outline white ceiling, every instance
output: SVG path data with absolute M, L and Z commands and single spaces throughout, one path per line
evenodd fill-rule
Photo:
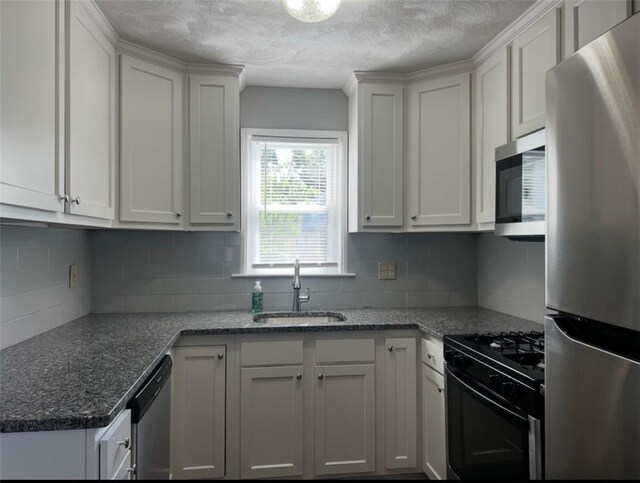
M 335 16 L 316 25 L 300 22 L 287 15 L 281 0 L 98 0 L 98 4 L 119 35 L 123 38 L 186 61 L 246 65 L 247 85 L 335 88 L 341 88 L 353 70 L 407 72 L 469 58 L 535 2 L 531 0 L 343 0 Z

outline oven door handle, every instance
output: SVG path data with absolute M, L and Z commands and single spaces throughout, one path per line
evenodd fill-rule
M 454 374 L 451 370 L 447 369 L 446 372 L 448 377 L 450 377 L 469 391 L 477 398 L 486 403 L 487 403 L 502 414 L 517 420 L 524 425 L 529 426 L 529 421 L 526 417 L 507 408 L 490 398 Z

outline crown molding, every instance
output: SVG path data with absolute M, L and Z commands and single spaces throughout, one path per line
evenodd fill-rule
M 184 75 L 213 75 L 234 77 L 240 79 L 241 83 L 241 90 L 244 86 L 244 66 L 240 65 L 193 63 L 186 62 L 156 51 L 122 39 L 120 39 L 116 45 L 116 52 L 120 54 L 128 55 L 178 72 Z
M 473 70 L 474 66 L 472 59 L 467 59 L 465 60 L 428 68 L 412 72 L 406 74 L 406 80 L 408 84 L 439 77 L 469 72 Z
M 474 55 L 472 59 L 474 65 L 480 64 L 498 50 L 507 45 L 518 35 L 539 19 L 550 11 L 557 8 L 561 8 L 565 0 L 538 0 L 527 10 L 522 15 L 516 19 Z
M 116 45 L 120 38 L 104 15 L 101 9 L 96 4 L 95 0 L 76 0 L 83 6 L 89 15 L 96 24 L 101 32 L 107 37 L 111 44 Z
M 342 88 L 343 92 L 350 98 L 356 94 L 357 92 L 358 81 L 355 75 L 351 74 L 345 83 Z

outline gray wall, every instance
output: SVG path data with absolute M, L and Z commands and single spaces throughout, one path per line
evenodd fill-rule
M 255 128 L 325 130 L 348 131 L 348 99 L 342 90 L 263 87 L 246 87 L 240 95 L 240 127 Z
M 512 241 L 490 234 L 478 235 L 478 289 L 479 305 L 488 308 L 544 324 L 545 304 L 545 256 L 544 252 L 545 244 L 537 242 L 520 242 Z
M 231 279 L 230 274 L 239 272 L 240 249 L 238 233 L 191 233 L 108 231 L 92 232 L 92 312 L 190 311 L 228 309 L 249 309 L 254 279 Z M 312 289 L 311 301 L 305 308 L 418 307 L 445 306 L 471 306 L 477 304 L 476 236 L 471 234 L 351 234 L 348 240 L 348 270 L 357 274 L 356 278 L 335 278 L 303 277 L 303 285 Z M 290 309 L 292 297 L 291 277 L 263 278 L 265 310 Z M 393 261 L 397 262 L 398 278 L 394 281 L 377 281 L 377 261 Z
M 90 277 L 91 273 L 89 233 L 85 230 L 24 227 L 1 225 L 0 230 L 0 348 L 6 347 L 70 321 L 90 311 Z M 79 280 L 78 286 L 72 289 L 68 287 L 68 272 L 70 263 L 77 263 Z

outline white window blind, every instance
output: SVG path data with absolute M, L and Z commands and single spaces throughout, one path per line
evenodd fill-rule
M 338 268 L 341 256 L 340 235 L 340 212 L 338 172 L 339 143 L 337 139 L 271 137 L 254 135 L 249 138 L 249 158 L 250 164 L 248 174 L 247 253 L 248 269 L 258 269 L 290 267 L 297 257 L 303 266 L 328 267 Z

